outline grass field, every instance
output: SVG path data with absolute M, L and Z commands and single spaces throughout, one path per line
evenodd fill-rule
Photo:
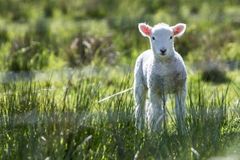
M 158 133 L 150 134 L 147 130 L 141 131 L 137 130 L 134 125 L 134 105 L 131 92 L 119 96 L 99 104 L 98 100 L 105 96 L 125 89 L 131 86 L 131 75 L 122 78 L 112 86 L 100 77 L 74 78 L 60 82 L 47 81 L 43 82 L 22 82 L 2 84 L 0 101 L 1 107 L 0 111 L 1 115 L 1 148 L 0 153 L 3 159 L 43 159 L 47 158 L 54 159 L 135 159 L 159 159 L 199 159 L 204 159 L 216 156 L 222 156 L 239 157 L 240 131 L 239 125 L 240 121 L 240 104 L 239 100 L 240 86 L 234 83 L 230 83 L 221 87 L 211 86 L 197 80 L 189 80 L 189 85 L 187 102 L 186 133 L 182 134 L 178 128 L 172 110 L 172 102 L 169 103 L 167 124 L 164 130 Z
M 239 11 L 240 3 L 236 1 L 193 1 L 177 0 L 173 3 L 166 0 L 138 1 L 84 0 L 80 1 L 50 0 L 34 1 L 26 0 L 22 2 L 15 0 L 4 1 L 0 0 L 0 103 L 0 155 L 1 159 L 126 159 L 170 159 L 179 159 L 183 160 L 194 159 L 240 159 L 240 48 Z M 143 51 L 149 47 L 148 41 L 141 36 L 137 29 L 137 23 L 142 22 L 147 22 L 152 25 L 163 21 L 173 25 L 179 22 L 183 22 L 187 24 L 186 34 L 175 42 L 176 50 L 180 52 L 187 66 L 188 78 L 188 93 L 186 102 L 187 108 L 186 124 L 184 134 L 175 121 L 173 99 L 170 95 L 167 105 L 167 120 L 163 130 L 156 133 L 151 133 L 147 130 L 139 130 L 135 128 L 133 95 L 131 91 L 99 103 L 102 98 L 132 87 L 133 81 L 133 70 L 136 57 Z

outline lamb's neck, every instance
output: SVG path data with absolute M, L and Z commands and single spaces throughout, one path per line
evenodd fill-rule
M 168 56 L 164 57 L 165 56 L 159 57 L 153 57 L 153 64 L 157 64 L 166 65 L 171 64 L 174 60 L 174 54 L 170 55 L 172 56 Z

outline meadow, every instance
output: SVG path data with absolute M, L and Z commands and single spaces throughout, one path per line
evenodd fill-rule
M 165 0 L 139 1 L 85 0 L 76 1 L 72 0 L 44 0 L 40 1 L 34 0 L 0 0 L 0 126 L 0 159 L 136 159 L 180 159 L 184 160 L 199 159 L 240 159 L 240 44 L 240 9 L 240 4 L 237 0 L 221 1 L 216 0 L 206 1 L 197 0 L 193 1 L 179 0 L 172 2 Z M 106 101 L 99 103 L 102 98 L 132 87 L 134 63 L 138 55 L 150 47 L 147 39 L 142 37 L 138 30 L 137 25 L 141 22 L 146 22 L 153 25 L 159 22 L 165 22 L 172 25 L 182 21 L 187 24 L 186 33 L 180 38 L 175 40 L 176 50 L 180 52 L 186 64 L 188 73 L 188 91 L 186 103 L 187 109 L 185 132 L 180 129 L 174 115 L 174 101 L 170 96 L 167 106 L 167 118 L 163 130 L 153 133 L 135 128 L 133 95 L 131 91 L 112 98 Z

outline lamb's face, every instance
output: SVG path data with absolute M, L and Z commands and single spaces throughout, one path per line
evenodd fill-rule
M 154 26 L 152 30 L 152 33 L 150 37 L 151 48 L 152 48 L 154 54 L 159 57 L 160 56 L 168 56 L 172 54 L 173 54 L 173 41 L 174 37 L 172 29 L 168 26 L 158 25 L 160 26 Z
M 143 36 L 148 37 L 150 40 L 151 47 L 156 57 L 163 57 L 172 56 L 170 55 L 174 54 L 174 37 L 178 37 L 182 35 L 185 31 L 186 27 L 186 25 L 182 23 L 180 23 L 174 26 L 170 26 L 166 24 L 162 23 L 159 24 L 152 27 L 144 23 L 140 23 L 138 27 Z

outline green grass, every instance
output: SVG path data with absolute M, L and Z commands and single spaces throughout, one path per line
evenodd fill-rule
M 106 95 L 130 87 L 129 76 L 123 79 L 118 83 L 119 87 L 113 91 L 107 91 L 107 84 L 99 79 L 94 78 L 84 78 L 74 82 L 66 82 L 64 89 L 57 87 L 50 81 L 42 83 L 36 82 L 9 83 L 1 86 L 0 104 L 1 144 L 0 154 L 3 159 L 44 159 L 48 157 L 51 159 L 131 159 L 135 158 L 140 159 L 195 159 L 199 156 L 200 159 L 206 159 L 215 156 L 224 156 L 239 153 L 239 137 L 240 131 L 239 127 L 240 117 L 239 102 L 233 101 L 240 93 L 239 87 L 231 83 L 221 89 L 213 89 L 209 90 L 202 82 L 190 81 L 189 85 L 187 102 L 186 133 L 183 134 L 178 127 L 171 109 L 171 104 L 168 108 L 169 111 L 167 124 L 163 131 L 156 133 L 150 133 L 146 130 L 140 131 L 134 127 L 134 105 L 131 92 L 119 96 L 99 104 L 98 100 Z M 228 97 L 233 90 L 235 91 L 231 98 Z M 50 90 L 54 86 L 56 90 Z M 197 152 L 193 154 L 193 149 Z

